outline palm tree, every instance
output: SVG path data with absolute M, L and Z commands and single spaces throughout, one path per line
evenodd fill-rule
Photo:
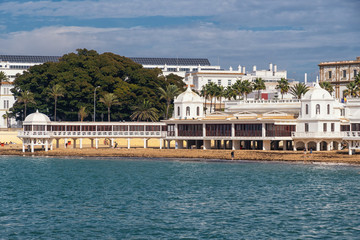
M 22 92 L 21 91 L 20 96 L 19 96 L 17 101 L 20 103 L 24 103 L 24 112 L 26 118 L 27 115 L 27 106 L 30 102 L 31 103 L 35 104 L 36 103 L 34 99 L 34 94 L 31 92 L 27 90 Z
M 266 88 L 264 80 L 261 78 L 256 78 L 254 82 L 253 83 L 253 90 L 257 90 L 258 92 L 258 100 L 260 100 L 260 94 L 261 90 L 265 90 Z
M 10 113 L 6 111 L 4 115 L 3 113 L 2 117 L 4 118 L 5 121 L 6 119 L 7 127 L 8 128 L 10 128 L 10 124 L 9 119 L 11 117 L 11 113 Z
M 56 112 L 57 114 L 57 101 L 58 97 L 59 97 L 63 96 L 64 92 L 64 88 L 59 84 L 57 84 L 53 86 L 50 90 L 49 94 L 53 99 L 54 97 L 54 121 L 58 120 L 57 119 Z
M 201 90 L 200 92 L 200 96 L 204 97 L 204 102 L 205 100 L 204 106 L 204 110 L 206 116 L 206 109 L 207 111 L 206 103 L 208 96 L 209 98 L 208 88 L 207 90 L 207 85 L 203 85 Z
M 322 81 L 324 82 L 320 82 L 320 84 L 319 84 L 321 88 L 326 89 L 324 90 L 328 91 L 331 95 L 334 90 L 333 87 L 331 83 L 326 81 Z
M 164 89 L 160 87 L 158 88 L 160 92 L 160 99 L 165 99 L 166 101 L 166 112 L 165 119 L 168 119 L 169 111 L 170 106 L 172 101 L 173 101 L 175 97 L 179 95 L 181 91 L 180 90 L 176 85 L 167 85 L 165 89 Z
M 289 88 L 289 83 L 287 79 L 283 78 L 280 79 L 282 80 L 277 81 L 278 83 L 276 87 L 276 89 L 279 89 L 282 96 L 282 100 L 283 99 L 283 95 L 288 92 L 290 87 Z
M 108 120 L 110 123 L 110 109 L 112 105 L 118 105 L 120 104 L 117 97 L 114 93 L 107 93 L 103 95 L 104 96 L 100 98 L 100 102 L 105 103 L 103 104 L 107 107 L 108 111 Z
M 241 80 L 237 80 L 233 85 L 232 87 L 234 91 L 235 91 L 238 96 L 239 94 L 239 97 L 240 99 L 243 94 L 242 82 Z
M 132 120 L 138 119 L 136 120 L 138 121 L 146 121 L 150 120 L 153 122 L 157 121 L 158 119 L 158 111 L 156 108 L 152 107 L 152 103 L 147 100 L 144 99 L 144 100 L 141 104 L 133 106 L 132 109 L 134 111 L 132 115 L 130 116 Z
M 229 100 L 233 99 L 236 100 L 237 93 L 232 86 L 228 86 L 225 90 L 224 95 L 225 98 Z
M 2 71 L 0 71 L 0 84 L 3 82 L 8 82 L 9 80 L 8 76 Z
M 224 97 L 225 92 L 225 88 L 222 86 L 218 86 L 217 93 L 216 92 L 216 97 L 219 99 L 220 103 L 220 112 L 222 108 L 221 107 L 222 101 L 222 97 Z
M 87 117 L 88 115 L 88 113 L 85 106 L 81 106 L 83 107 L 80 107 L 79 111 L 79 115 L 80 115 L 81 122 L 83 122 L 83 119 Z
M 211 101 L 210 106 L 210 114 L 212 110 L 213 97 L 214 98 L 216 94 L 217 86 L 215 83 L 211 82 L 207 84 L 206 83 L 206 87 L 208 95 L 209 96 Z
M 244 96 L 244 99 L 247 100 L 247 95 L 252 92 L 253 88 L 253 87 L 250 81 L 246 80 L 242 81 L 241 82 L 241 86 L 242 92 Z
M 304 95 L 309 89 L 309 87 L 304 83 L 299 83 L 297 84 L 293 85 L 295 86 L 290 87 L 290 94 L 297 98 L 297 99 L 301 99 L 302 95 Z
M 345 86 L 348 88 L 344 91 L 344 95 L 347 96 L 356 97 L 358 94 L 357 93 L 359 89 L 359 88 L 356 83 L 357 82 L 351 82 Z

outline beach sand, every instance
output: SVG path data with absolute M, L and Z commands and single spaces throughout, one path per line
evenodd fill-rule
M 28 152 L 23 153 L 20 144 L 13 144 L 0 147 L 0 155 L 51 156 L 57 156 L 62 157 L 67 156 L 80 157 L 130 157 L 153 158 L 180 158 L 184 160 L 194 160 L 198 161 L 205 160 L 227 160 L 231 161 L 231 154 L 232 150 L 216 150 L 182 149 L 134 148 L 129 149 L 125 148 L 117 148 L 101 147 L 97 149 L 86 147 L 82 149 L 65 148 L 61 148 L 46 152 L 38 148 L 36 149 L 34 153 Z M 344 150 L 340 151 L 316 152 L 305 154 L 300 151 L 272 151 L 250 150 L 235 150 L 234 161 L 244 160 L 255 161 L 279 161 L 305 163 L 315 163 L 360 164 L 360 155 L 348 155 L 348 151 Z

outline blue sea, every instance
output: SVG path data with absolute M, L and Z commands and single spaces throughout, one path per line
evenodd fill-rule
M 277 163 L 258 163 L 194 162 L 160 159 L 118 158 L 62 158 L 16 157 L 0 156 L 0 239 L 360 239 L 360 168 L 352 166 L 287 164 Z

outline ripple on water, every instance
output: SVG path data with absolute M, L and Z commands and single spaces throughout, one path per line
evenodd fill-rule
M 0 204 L 0 238 L 26 238 L 123 239 L 177 239 L 181 238 L 198 239 L 284 239 L 325 238 L 352 239 L 360 236 L 360 176 L 358 167 L 338 166 L 255 163 L 243 163 L 239 164 L 163 161 L 100 159 L 75 159 L 8 157 L 0 157 Z

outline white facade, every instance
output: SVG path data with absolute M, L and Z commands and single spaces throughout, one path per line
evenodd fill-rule
M 174 101 L 174 118 L 177 119 L 196 119 L 201 118 L 204 116 L 203 107 L 203 98 L 202 98 L 197 94 L 191 90 L 190 86 L 188 86 L 187 90 L 179 95 Z

